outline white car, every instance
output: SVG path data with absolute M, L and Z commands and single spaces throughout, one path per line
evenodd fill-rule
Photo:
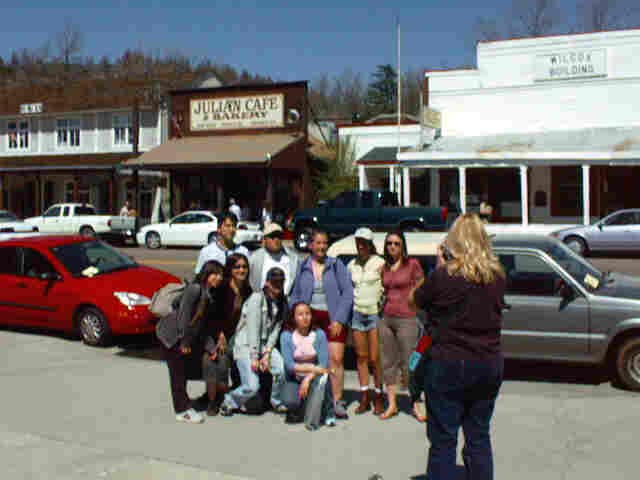
M 136 236 L 138 244 L 154 249 L 164 246 L 204 246 L 212 242 L 217 234 L 219 219 L 217 213 L 205 210 L 194 210 L 181 213 L 167 222 L 148 225 L 140 229 Z M 240 221 L 238 225 L 238 229 L 235 238 L 236 243 L 243 244 L 259 244 L 262 240 L 262 232 L 257 223 Z
M 26 223 L 19 219 L 12 213 L 6 210 L 0 210 L 0 233 L 24 233 L 38 231 L 37 227 Z

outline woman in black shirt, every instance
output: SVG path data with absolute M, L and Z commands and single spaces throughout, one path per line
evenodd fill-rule
M 463 457 L 469 479 L 493 479 L 493 464 L 490 434 L 490 423 L 503 375 L 503 363 L 500 336 L 505 278 L 504 270 L 492 250 L 490 240 L 479 217 L 474 214 L 464 214 L 455 221 L 439 250 L 437 267 L 428 279 L 410 295 L 410 302 L 427 311 L 434 326 L 433 341 L 425 367 L 425 389 L 428 410 L 427 433 L 430 443 L 427 476 L 430 480 L 455 478 L 457 437 L 458 431 L 462 426 L 465 439 Z

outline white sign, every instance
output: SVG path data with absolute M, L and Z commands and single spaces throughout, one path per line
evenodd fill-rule
M 606 50 L 602 49 L 596 50 L 578 50 L 562 52 L 548 55 L 539 55 L 535 57 L 535 80 L 540 81 L 561 80 L 596 77 L 607 77 Z
M 441 129 L 441 112 L 432 108 L 424 107 L 423 118 L 423 126 L 435 129 Z
M 190 103 L 190 123 L 192 131 L 265 128 L 284 127 L 284 94 L 270 94 L 250 96 L 201 99 L 193 99 Z
M 33 103 L 29 104 L 21 104 L 20 107 L 20 113 L 23 114 L 31 114 L 42 113 L 43 109 L 43 104 L 41 103 Z

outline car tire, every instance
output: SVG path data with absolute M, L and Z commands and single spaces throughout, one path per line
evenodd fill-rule
M 583 256 L 588 256 L 588 248 L 585 240 L 579 237 L 575 236 L 570 236 L 565 239 L 564 242 L 570 249 L 579 254 Z
M 213 243 L 216 239 L 216 232 L 211 232 L 208 236 L 207 240 L 207 244 L 209 244 Z
M 617 377 L 621 384 L 626 388 L 633 391 L 640 391 L 640 337 L 633 337 L 624 341 L 619 347 L 616 352 L 615 363 L 615 369 Z
M 159 234 L 157 232 L 151 231 L 152 232 L 148 232 L 145 236 L 145 244 L 147 248 L 152 249 L 157 249 L 161 247 L 161 238 Z
M 80 228 L 79 233 L 81 236 L 92 237 L 92 238 L 96 236 L 95 232 L 93 228 L 89 226 L 84 226 Z
M 101 311 L 94 307 L 85 307 L 78 313 L 76 323 L 81 340 L 86 344 L 92 346 L 105 346 L 110 344 L 112 336 L 110 328 L 104 315 Z
M 294 246 L 298 251 L 303 252 L 308 252 L 310 247 L 312 231 L 312 229 L 307 227 L 308 228 L 303 228 L 296 231 L 294 238 Z

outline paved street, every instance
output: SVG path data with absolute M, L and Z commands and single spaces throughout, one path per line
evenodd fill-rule
M 158 359 L 157 351 L 143 339 L 122 339 L 119 345 L 105 349 L 91 348 L 58 335 L 2 329 L 0 333 L 3 407 L 0 413 L 0 459 L 6 479 L 173 479 L 178 478 L 217 479 L 366 479 L 376 471 L 386 479 L 423 479 L 427 446 L 423 427 L 406 414 L 384 423 L 367 414 L 339 423 L 336 428 L 309 433 L 299 426 L 284 425 L 277 415 L 208 419 L 204 425 L 177 424 L 172 416 L 166 367 Z M 621 479 L 637 477 L 637 433 L 640 429 L 639 395 L 617 389 L 608 382 L 605 374 L 592 368 L 508 363 L 506 381 L 497 405 L 494 426 L 496 479 Z M 197 254 L 197 249 L 148 251 L 143 249 L 125 248 L 137 260 L 184 276 L 190 274 Z M 640 274 L 640 259 L 598 259 L 594 261 L 602 268 Z M 347 375 L 348 399 L 356 399 L 356 378 L 352 369 Z M 203 386 L 195 384 L 191 393 L 200 394 Z

